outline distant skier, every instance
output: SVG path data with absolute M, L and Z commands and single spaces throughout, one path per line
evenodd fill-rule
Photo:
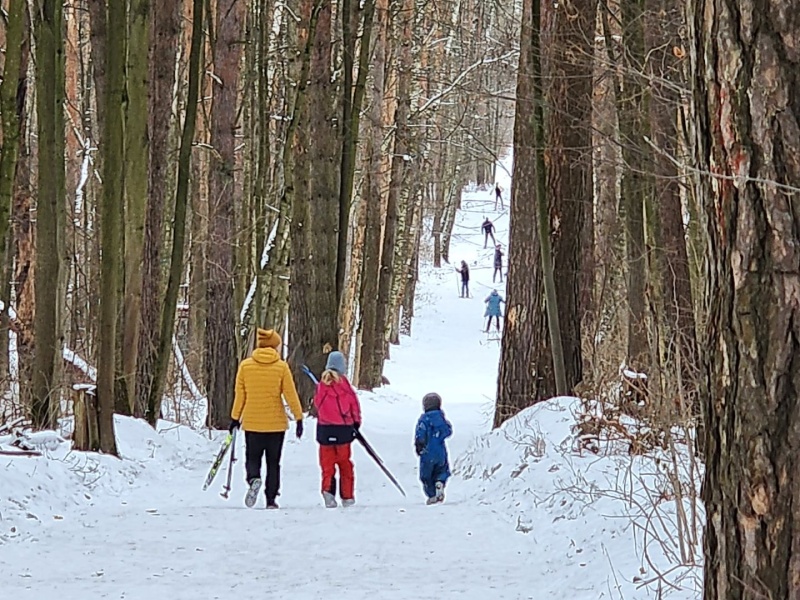
M 441 397 L 435 393 L 430 393 L 423 396 L 423 415 L 419 418 L 415 432 L 415 450 L 420 459 L 420 477 L 427 500 L 428 505 L 444 502 L 444 489 L 450 473 L 448 457 L 445 440 L 452 435 L 452 427 L 441 409 Z
M 314 398 L 314 404 L 318 418 L 316 438 L 320 445 L 319 458 L 322 475 L 322 495 L 327 509 L 336 507 L 336 469 L 338 466 L 340 481 L 339 491 L 343 506 L 348 507 L 355 504 L 354 493 L 354 469 L 351 457 L 351 444 L 361 423 L 361 412 L 358 398 L 346 376 L 346 361 L 342 352 L 334 351 L 329 354 L 326 369 L 323 373 Z
M 279 494 L 280 484 L 280 462 L 285 433 L 288 428 L 288 420 L 284 406 L 286 400 L 296 421 L 296 435 L 299 440 L 303 433 L 303 412 L 290 369 L 287 363 L 281 360 L 278 350 L 282 342 L 280 335 L 274 330 L 259 329 L 257 331 L 257 346 L 251 356 L 240 363 L 236 377 L 235 394 L 230 432 L 241 426 L 245 433 L 246 447 L 246 476 L 249 487 L 245 500 L 246 507 L 254 507 L 262 482 L 261 475 L 262 457 L 266 457 L 267 466 L 265 495 L 268 509 L 277 509 L 276 498 Z
M 482 229 L 485 235 L 484 250 L 487 246 L 489 236 L 493 241 L 493 246 L 497 243 L 494 236 L 494 226 L 492 222 L 486 217 L 482 225 Z
M 461 263 L 461 268 L 454 268 L 461 276 L 461 293 L 460 297 L 463 298 L 469 297 L 469 281 L 470 277 L 469 272 L 469 268 L 466 262 L 462 260 Z
M 504 282 L 503 281 L 502 270 L 502 265 L 503 253 L 501 249 L 501 245 L 497 244 L 495 248 L 494 258 L 494 262 L 493 283 L 495 282 L 495 278 L 499 273 L 500 279 L 500 283 Z
M 487 305 L 484 317 L 488 317 L 485 333 L 488 333 L 491 325 L 492 318 L 495 318 L 497 331 L 499 332 L 500 330 L 499 320 L 502 315 L 500 305 L 506 301 L 498 294 L 497 290 L 493 290 L 491 294 L 484 300 Z
M 499 185 L 499 183 L 496 183 L 495 188 L 495 211 L 497 211 L 497 205 L 499 201 L 501 209 L 504 209 L 503 201 L 502 196 L 502 189 Z

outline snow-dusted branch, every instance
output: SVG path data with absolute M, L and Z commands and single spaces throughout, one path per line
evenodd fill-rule
M 246 332 L 247 328 L 247 322 L 248 314 L 251 309 L 257 286 L 259 273 L 257 273 L 252 280 L 240 312 L 240 331 Z M 265 243 L 262 253 L 260 265 L 260 272 L 266 268 L 269 261 L 269 254 L 274 245 L 280 216 L 275 222 Z
M 96 382 L 97 376 L 97 372 L 96 368 L 92 366 L 76 352 L 70 349 L 66 345 L 63 348 L 63 359 L 73 365 L 87 376 L 91 381 Z

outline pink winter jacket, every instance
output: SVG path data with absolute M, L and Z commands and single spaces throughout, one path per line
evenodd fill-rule
M 342 376 L 340 381 L 329 384 L 319 383 L 314 399 L 314 403 L 317 411 L 319 425 L 352 425 L 356 423 L 361 424 L 361 412 L 358 398 L 347 378 Z

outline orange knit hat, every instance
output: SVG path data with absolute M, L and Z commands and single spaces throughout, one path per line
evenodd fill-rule
M 257 348 L 278 348 L 282 342 L 280 335 L 273 329 L 266 330 L 259 328 L 257 330 Z

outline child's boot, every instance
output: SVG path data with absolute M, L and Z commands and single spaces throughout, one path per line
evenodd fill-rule
M 435 483 L 435 487 L 436 489 L 435 502 L 441 503 L 444 502 L 444 483 L 440 481 Z
M 351 507 L 355 505 L 355 499 L 350 498 L 348 499 L 342 499 L 342 506 L 345 507 Z
M 327 491 L 322 492 L 325 505 L 326 508 L 333 508 L 337 507 L 336 497 L 331 493 Z

